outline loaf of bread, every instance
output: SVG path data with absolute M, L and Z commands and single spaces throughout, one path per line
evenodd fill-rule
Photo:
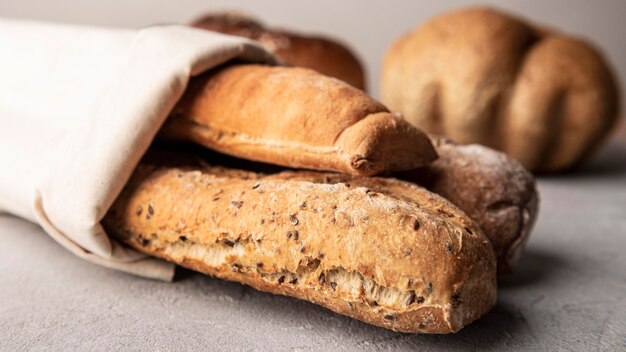
M 207 166 L 166 166 L 145 162 L 139 167 L 102 222 L 106 230 L 137 250 L 219 278 L 240 282 L 260 290 L 299 298 L 321 305 L 331 310 L 375 325 L 402 332 L 439 333 L 455 332 L 490 310 L 496 300 L 496 261 L 491 245 L 475 222 L 446 200 L 419 187 L 397 180 L 311 172 L 287 172 L 266 176 L 250 172 Z
M 308 36 L 285 30 L 266 27 L 258 21 L 248 16 L 232 12 L 230 13 L 218 13 L 208 14 L 192 22 L 192 26 L 217 32 L 249 38 L 257 41 L 267 50 L 272 53 L 285 64 L 313 69 L 325 75 L 340 79 L 353 86 L 360 89 L 365 90 L 364 72 L 360 63 L 354 53 L 343 44 L 334 39 L 317 36 Z
M 437 157 L 428 136 L 397 115 L 389 112 L 386 107 L 350 85 L 308 69 L 291 67 L 275 67 L 251 64 L 222 67 L 192 79 L 184 95 L 175 108 L 162 130 L 161 137 L 195 142 L 225 154 L 289 167 L 336 171 L 353 174 L 370 175 L 383 172 L 408 170 L 425 165 Z
M 479 143 L 507 152 L 532 171 L 547 172 L 569 169 L 577 165 L 605 140 L 618 115 L 619 96 L 614 77 L 602 54 L 589 43 L 556 31 L 531 24 L 508 14 L 486 7 L 474 7 L 439 15 L 397 40 L 389 49 L 384 60 L 380 92 L 382 101 L 392 110 L 402 113 L 409 122 L 430 133 L 446 136 L 462 144 Z
M 481 145 L 460 145 L 444 138 L 432 137 L 439 157 L 436 161 L 423 168 L 396 174 L 398 178 L 418 184 L 442 196 L 457 206 L 477 223 L 491 242 L 496 254 L 499 273 L 509 273 L 520 258 L 537 216 L 539 199 L 534 178 L 520 163 L 502 153 Z

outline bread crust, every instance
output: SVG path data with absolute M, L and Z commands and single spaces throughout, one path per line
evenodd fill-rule
M 459 145 L 446 138 L 431 136 L 439 157 L 436 161 L 425 167 L 394 175 L 401 179 L 418 184 L 442 196 L 460 208 L 479 225 L 491 242 L 497 257 L 499 273 L 510 273 L 521 257 L 537 217 L 539 205 L 539 198 L 534 177 L 518 162 L 505 154 L 481 145 Z
M 531 171 L 548 172 L 567 170 L 579 164 L 607 137 L 619 114 L 619 97 L 617 85 L 609 66 L 601 53 L 588 42 L 548 29 L 542 28 L 510 15 L 488 7 L 471 7 L 437 16 L 394 42 L 387 52 L 383 65 L 380 92 L 382 101 L 392 110 L 402 113 L 410 122 L 429 133 L 444 135 L 462 144 L 477 143 L 501 150 L 518 160 Z
M 454 332 L 485 314 L 496 303 L 495 257 L 489 241 L 475 223 L 448 201 L 421 188 L 399 180 L 312 172 L 287 172 L 266 176 L 254 173 L 214 167 L 169 167 L 141 164 L 103 221 L 106 230 L 137 250 L 169 260 L 189 268 L 224 279 L 240 282 L 262 291 L 291 296 L 310 301 L 342 314 L 379 326 L 402 332 L 443 333 Z
M 175 108 L 162 130 L 161 137 L 192 141 L 229 155 L 296 168 L 338 171 L 354 174 L 369 175 L 391 171 L 409 170 L 426 164 L 436 158 L 436 152 L 427 136 L 397 115 L 389 113 L 387 108 L 362 92 L 340 81 L 303 68 L 274 67 L 250 64 L 241 64 L 222 67 L 192 79 L 184 95 Z
M 216 13 L 208 14 L 192 22 L 191 26 L 227 34 L 245 37 L 257 41 L 267 50 L 275 54 L 277 58 L 287 65 L 309 68 L 328 76 L 337 78 L 361 90 L 365 90 L 365 82 L 364 71 L 358 58 L 346 45 L 336 40 L 319 36 L 306 35 L 283 29 L 269 28 L 250 16 L 232 12 L 230 13 Z

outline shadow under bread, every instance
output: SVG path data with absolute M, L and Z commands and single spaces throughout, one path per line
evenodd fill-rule
M 558 275 L 559 271 L 568 266 L 567 261 L 557 251 L 551 252 L 540 249 L 531 248 L 526 249 L 517 266 L 514 268 L 512 274 L 498 275 L 498 290 L 516 289 L 520 287 L 539 283 L 551 280 Z
M 515 339 L 524 340 L 532 336 L 532 328 L 520 309 L 513 304 L 499 299 L 495 307 L 486 315 L 455 333 L 438 335 L 402 333 L 380 328 L 334 312 L 309 302 L 290 297 L 271 294 L 259 291 L 238 283 L 221 280 L 190 271 L 185 280 L 191 281 L 198 289 L 198 294 L 206 295 L 207 299 L 225 296 L 230 297 L 228 304 L 232 304 L 238 315 L 262 316 L 268 321 L 296 324 L 292 329 L 305 328 L 320 334 L 336 335 L 338 330 L 349 333 L 354 347 L 361 348 L 372 348 L 388 346 L 390 341 L 399 350 L 413 350 L 417 347 L 439 346 L 443 350 L 464 350 L 469 346 L 496 350 Z

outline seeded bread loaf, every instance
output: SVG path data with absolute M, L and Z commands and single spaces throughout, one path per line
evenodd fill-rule
M 282 29 L 268 28 L 257 20 L 245 15 L 232 12 L 228 13 L 216 13 L 208 14 L 192 22 L 193 27 L 244 37 L 257 41 L 267 50 L 275 55 L 282 62 L 288 65 L 309 68 L 328 76 L 337 78 L 359 89 L 365 90 L 364 71 L 358 59 L 347 46 L 333 39 L 316 36 L 305 35 Z
M 381 327 L 404 332 L 437 333 L 455 332 L 490 310 L 496 299 L 496 265 L 494 253 L 488 240 L 477 225 L 448 201 L 421 188 L 398 180 L 311 172 L 287 172 L 266 176 L 254 173 L 214 167 L 168 167 L 143 164 L 137 170 L 103 221 L 108 232 L 138 250 L 213 276 L 242 283 L 263 291 L 295 297 L 313 302 L 337 312 Z
M 364 93 L 338 80 L 327 77 L 308 69 L 243 64 L 223 67 L 193 79 L 162 130 L 161 137 L 191 141 L 229 155 L 296 168 L 337 171 L 354 174 L 370 175 L 387 171 L 409 170 L 426 164 L 437 158 L 434 148 L 426 135 L 397 115 L 390 113 L 387 108 Z
M 428 166 L 395 175 L 398 178 L 418 184 L 442 196 L 460 208 L 471 218 L 476 221 L 492 243 L 497 256 L 499 273 L 508 273 L 520 258 L 537 216 L 539 199 L 534 178 L 520 163 L 505 154 L 481 145 L 459 145 L 445 138 L 431 137 L 436 148 L 439 158 Z

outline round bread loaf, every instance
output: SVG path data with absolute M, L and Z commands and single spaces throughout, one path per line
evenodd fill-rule
M 191 23 L 192 26 L 217 32 L 249 38 L 257 41 L 267 50 L 273 53 L 283 64 L 308 68 L 315 70 L 325 75 L 340 79 L 359 89 L 365 90 L 364 73 L 358 58 L 344 45 L 333 39 L 316 36 L 308 36 L 281 29 L 268 28 L 256 20 L 244 15 L 233 13 L 214 13 L 202 17 Z
M 483 7 L 475 7 L 442 14 L 398 39 L 387 52 L 383 67 L 380 90 L 382 101 L 392 110 L 402 113 L 411 123 L 428 132 L 449 137 L 462 144 L 479 143 L 501 150 L 511 155 L 532 171 L 547 172 L 563 170 L 576 166 L 604 140 L 617 119 L 619 107 L 618 88 L 606 61 L 600 53 L 588 42 L 548 29 L 542 28 L 496 10 Z
M 496 254 L 499 273 L 510 273 L 521 257 L 537 217 L 539 205 L 539 196 L 533 176 L 518 162 L 503 153 L 481 145 L 459 145 L 447 139 L 431 136 L 439 157 L 436 161 L 422 168 L 395 174 L 395 177 L 418 184 L 444 197 L 460 208 L 471 218 L 477 222 L 491 242 Z

